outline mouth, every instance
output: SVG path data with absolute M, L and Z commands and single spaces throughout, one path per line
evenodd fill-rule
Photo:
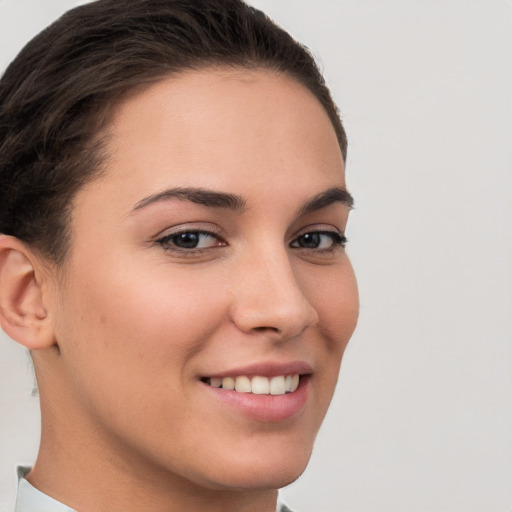
M 269 395 L 278 396 L 293 393 L 298 389 L 301 378 L 300 374 L 295 373 L 287 375 L 277 375 L 270 377 L 256 375 L 251 377 L 246 375 L 219 377 L 207 377 L 200 379 L 206 384 L 214 388 L 223 389 L 240 393 L 259 395 Z
M 256 421 L 266 423 L 286 422 L 300 417 L 306 408 L 312 388 L 313 368 L 310 364 L 304 361 L 276 362 L 269 361 L 250 364 L 215 373 L 206 374 L 200 377 L 200 382 L 214 402 L 221 405 L 223 411 L 230 410 Z

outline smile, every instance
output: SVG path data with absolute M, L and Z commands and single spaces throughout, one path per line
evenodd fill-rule
M 234 391 L 241 393 L 245 393 L 261 395 L 282 395 L 295 392 L 299 386 L 300 374 L 293 374 L 291 375 L 280 375 L 271 377 L 259 376 L 248 377 L 243 375 L 234 377 L 212 377 L 203 379 L 203 381 L 213 387 Z

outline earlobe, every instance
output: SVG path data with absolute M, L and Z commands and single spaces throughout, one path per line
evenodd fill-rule
M 41 283 L 37 279 L 36 257 L 21 241 L 14 237 L 4 235 L 0 235 L 0 324 L 3 330 L 13 339 L 31 350 L 36 350 L 51 347 L 54 343 L 53 329 L 50 316 L 44 305 Z

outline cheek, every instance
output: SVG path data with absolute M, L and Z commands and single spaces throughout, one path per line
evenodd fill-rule
M 359 300 L 357 284 L 354 273 L 347 257 L 335 271 L 327 267 L 325 271 L 325 277 L 307 275 L 306 280 L 307 293 L 310 300 L 317 312 L 319 319 L 319 328 L 327 342 L 327 348 L 331 355 L 341 357 L 346 346 L 355 329 L 359 313 Z
M 154 266 L 139 266 L 135 272 L 119 263 L 115 265 L 105 262 L 101 267 L 97 266 L 89 273 L 86 266 L 80 267 L 82 271 L 74 273 L 72 290 L 64 298 L 65 307 L 60 317 L 66 319 L 60 337 L 64 347 L 72 357 L 73 370 L 85 376 L 97 373 L 99 379 L 120 383 L 118 387 L 142 387 L 171 384 L 186 377 L 187 363 L 206 341 L 210 332 L 215 331 L 224 317 L 225 306 L 222 302 L 222 297 L 214 283 L 200 278 L 200 273 L 176 271 L 164 265 Z M 156 383 L 157 377 L 168 382 Z
M 350 262 L 347 257 L 337 269 L 327 267 L 318 271 L 314 277 L 310 273 L 305 276 L 303 281 L 310 301 L 314 306 L 318 314 L 319 321 L 318 330 L 323 343 L 315 343 L 315 348 L 319 363 L 316 384 L 318 388 L 318 417 L 323 418 L 337 383 L 343 354 L 356 326 L 359 312 L 359 304 L 357 284 Z
M 193 274 L 180 268 L 176 271 L 165 265 L 139 265 L 136 273 L 125 267 L 105 262 L 101 268 L 96 264 L 94 272 L 83 267 L 74 276 L 72 289 L 63 297 L 65 306 L 60 317 L 67 319 L 62 326 L 61 368 L 64 376 L 63 381 L 69 384 L 69 398 L 80 421 L 87 425 L 91 421 L 111 439 L 130 443 L 157 458 L 167 450 L 179 450 L 179 446 L 170 449 L 168 439 L 183 439 L 180 425 L 185 424 L 191 429 L 199 428 L 201 419 L 194 406 L 195 361 L 225 317 L 225 306 L 217 287 L 198 272 Z

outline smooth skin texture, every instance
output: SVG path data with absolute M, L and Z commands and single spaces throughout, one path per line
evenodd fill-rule
M 40 454 L 27 479 L 35 486 L 78 510 L 111 511 L 274 511 L 277 489 L 293 481 L 303 472 L 335 387 L 342 355 L 358 319 L 358 294 L 352 267 L 338 237 L 345 232 L 350 207 L 341 199 L 304 212 L 304 206 L 318 195 L 334 188 L 345 189 L 344 166 L 333 127 L 321 105 L 309 91 L 288 77 L 268 71 L 209 68 L 173 76 L 130 96 L 117 107 L 108 128 L 106 172 L 78 193 L 73 208 L 71 251 L 62 269 L 53 269 L 14 239 L 2 236 L 0 282 L 10 283 L 2 299 L 2 327 L 17 340 L 31 347 L 40 389 L 43 427 Z M 311 366 L 307 401 L 301 411 L 285 421 L 260 421 L 215 398 L 202 378 L 252 364 L 285 363 L 301 361 Z M 237 204 L 200 204 L 183 196 L 175 197 L 176 188 L 205 190 L 237 196 Z

